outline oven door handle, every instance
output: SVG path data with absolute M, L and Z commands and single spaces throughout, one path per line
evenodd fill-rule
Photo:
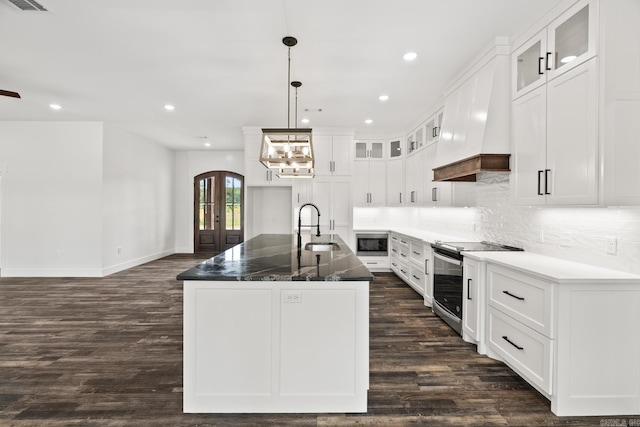
M 464 265 L 462 261 L 457 259 L 448 257 L 438 253 L 434 252 L 434 258 L 437 258 L 445 262 L 461 266 Z

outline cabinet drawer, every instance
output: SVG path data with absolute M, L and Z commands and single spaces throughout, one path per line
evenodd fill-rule
M 488 304 L 505 313 L 547 337 L 553 338 L 552 328 L 553 298 L 553 284 L 506 268 L 489 264 L 487 268 Z
M 409 268 L 409 277 L 410 285 L 424 297 L 426 284 L 425 274 L 423 270 L 415 266 L 411 265 Z
M 370 270 L 383 269 L 388 269 L 390 265 L 389 257 L 360 257 L 360 261 Z
M 553 342 L 548 338 L 506 315 L 492 307 L 489 307 L 488 318 L 488 345 L 491 350 L 499 354 L 516 372 L 546 393 L 551 394 L 551 363 Z
M 399 271 L 400 267 L 400 262 L 398 256 L 392 255 L 390 258 L 390 269 L 398 275 L 400 275 Z
M 401 261 L 408 262 L 410 258 L 410 254 L 409 247 L 407 246 L 400 245 L 399 250 L 399 256 L 401 260 Z
M 409 267 L 406 263 L 399 261 L 398 263 L 397 270 L 396 274 L 407 283 L 409 283 L 410 271 Z
M 410 249 L 410 259 L 415 262 L 419 264 L 424 264 L 424 259 L 425 255 L 424 244 L 422 241 L 417 241 L 411 240 L 409 245 Z

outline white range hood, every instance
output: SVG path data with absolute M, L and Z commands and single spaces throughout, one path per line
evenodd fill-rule
M 496 39 L 496 43 L 474 60 L 470 66 L 445 90 L 445 103 L 440 138 L 437 149 L 436 161 L 438 166 L 434 169 L 434 181 L 475 181 L 477 173 L 487 171 L 509 171 L 510 135 L 510 48 L 508 38 L 501 37 Z

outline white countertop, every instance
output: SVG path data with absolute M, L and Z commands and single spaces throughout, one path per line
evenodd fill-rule
M 547 280 L 559 283 L 640 283 L 640 276 L 630 273 L 609 269 L 528 252 L 461 252 L 464 256 L 473 259 L 497 264 L 523 272 Z
M 550 281 L 558 283 L 609 283 L 613 284 L 634 283 L 640 283 L 640 275 L 590 265 L 529 252 L 486 251 L 478 252 L 471 252 L 463 252 L 464 256 L 475 260 L 489 262 L 510 268 Z M 395 227 L 393 228 L 370 228 L 353 230 L 357 233 L 372 232 L 395 232 L 411 238 L 422 240 L 431 244 L 437 240 L 453 242 L 470 241 L 474 239 L 442 234 L 422 229 Z

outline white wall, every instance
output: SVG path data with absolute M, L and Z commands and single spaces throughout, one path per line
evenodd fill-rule
M 194 221 L 193 200 L 193 178 L 202 173 L 217 170 L 229 171 L 244 175 L 244 151 L 184 151 L 176 152 L 176 191 L 175 195 L 176 221 L 175 225 L 176 235 L 175 248 L 178 253 L 193 253 L 193 225 Z
M 540 207 L 516 206 L 512 203 L 508 174 L 488 173 L 480 175 L 476 187 L 477 208 L 354 208 L 354 228 L 382 228 L 400 224 L 405 227 L 433 230 L 471 240 L 488 240 L 521 247 L 528 251 L 598 266 L 640 274 L 640 207 Z M 609 255 L 606 250 L 606 241 L 610 238 L 617 238 L 617 255 Z
M 103 271 L 105 275 L 169 255 L 174 252 L 175 244 L 175 152 L 158 144 L 115 127 L 105 125 L 104 132 L 103 159 L 103 228 L 102 255 Z
M 2 246 L 2 276 L 101 276 L 102 206 L 102 122 L 0 122 L 0 164 L 7 166 L 3 174 L 1 230 Z

